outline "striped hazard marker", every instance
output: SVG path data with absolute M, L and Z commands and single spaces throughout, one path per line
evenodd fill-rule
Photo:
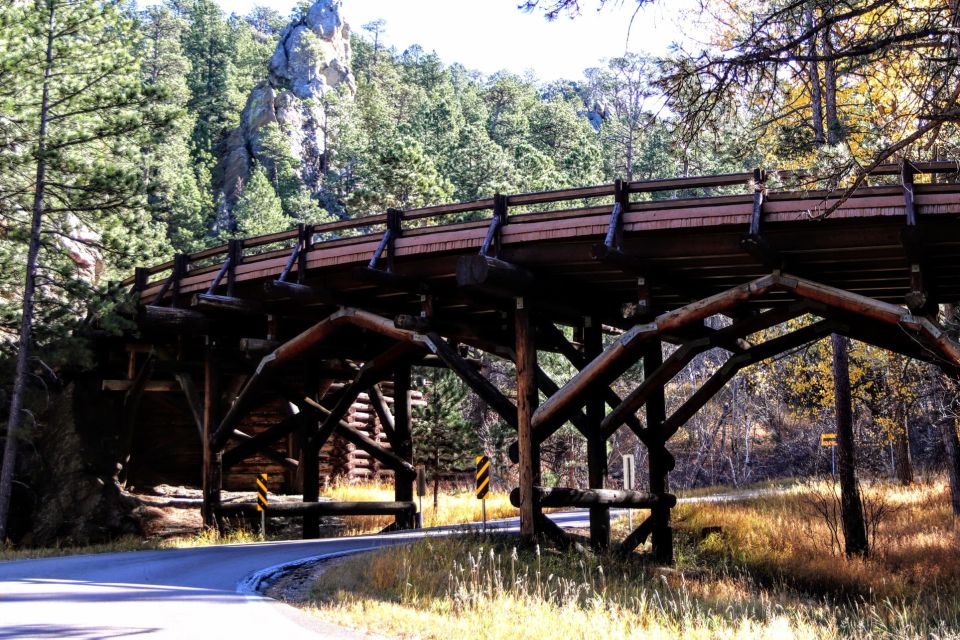
M 490 474 L 490 460 L 488 456 L 476 456 L 476 495 L 478 499 L 485 499 L 489 492 Z
M 256 480 L 257 488 L 257 511 L 261 512 L 265 511 L 268 504 L 268 492 L 267 484 L 268 474 L 264 473 L 260 473 Z

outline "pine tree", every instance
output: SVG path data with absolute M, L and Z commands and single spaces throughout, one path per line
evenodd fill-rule
M 239 237 L 249 237 L 287 230 L 293 226 L 293 220 L 284 214 L 280 200 L 263 166 L 256 166 L 252 169 L 250 178 L 233 209 L 233 215 L 236 221 L 236 232 Z
M 463 417 L 464 402 L 467 396 L 467 390 L 456 374 L 447 369 L 435 369 L 422 379 L 426 402 L 413 424 L 414 457 L 416 462 L 423 465 L 433 480 L 434 504 L 436 508 L 440 475 L 469 467 L 479 446 L 478 432 Z
M 0 6 L 0 18 L 6 26 L 15 25 L 24 37 L 0 42 L 1 72 L 17 91 L 13 112 L 18 125 L 2 146 L 4 224 L 11 228 L 4 241 L 17 245 L 7 255 L 25 255 L 22 268 L 16 270 L 23 276 L 16 362 L 0 485 L 0 542 L 5 538 L 13 475 L 24 416 L 27 379 L 37 356 L 54 346 L 65 346 L 65 337 L 95 296 L 93 289 L 107 277 L 127 272 L 135 260 L 149 260 L 163 250 L 163 234 L 145 210 L 141 186 L 141 150 L 147 136 L 158 135 L 169 121 L 153 109 L 156 92 L 143 84 L 136 52 L 138 43 L 134 21 L 120 2 L 93 0 L 22 0 Z

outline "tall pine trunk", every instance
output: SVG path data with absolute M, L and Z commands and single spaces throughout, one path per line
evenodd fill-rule
M 820 64 L 817 60 L 813 59 L 808 63 L 809 80 L 811 95 L 812 123 L 814 131 L 814 142 L 816 147 L 822 147 L 826 140 L 824 129 L 822 91 L 820 73 Z M 804 14 L 808 30 L 812 31 L 814 23 L 814 13 L 812 5 L 809 5 Z M 812 59 L 817 57 L 818 51 L 817 40 L 814 36 L 809 42 L 809 54 Z
M 16 463 L 18 441 L 23 419 L 23 409 L 29 365 L 35 291 L 45 198 L 47 137 L 49 113 L 49 87 L 52 73 L 55 18 L 55 8 L 53 3 L 48 3 L 45 61 L 36 156 L 36 170 L 30 239 L 28 249 L 24 287 L 22 316 L 19 334 L 19 346 L 16 363 L 2 467 L 0 471 L 0 546 L 6 542 L 14 470 Z
M 837 430 L 837 467 L 841 491 L 841 514 L 845 543 L 846 556 L 867 556 L 869 552 L 862 502 L 859 493 L 855 470 L 855 453 L 852 424 L 852 409 L 847 338 L 834 334 L 831 336 L 833 355 L 833 373 L 835 384 L 835 399 Z

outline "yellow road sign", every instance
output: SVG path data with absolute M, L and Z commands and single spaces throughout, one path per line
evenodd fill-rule
M 268 502 L 268 492 L 267 484 L 268 474 L 262 473 L 256 478 L 257 490 L 257 511 L 263 511 L 266 509 Z
M 837 446 L 837 433 L 824 433 L 820 435 L 820 445 L 824 447 L 833 447 Z
M 478 499 L 483 499 L 489 494 L 490 470 L 490 459 L 486 456 L 476 456 L 476 495 Z

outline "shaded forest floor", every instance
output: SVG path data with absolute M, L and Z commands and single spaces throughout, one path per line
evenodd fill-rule
M 904 488 L 890 485 L 863 486 L 874 551 L 870 560 L 846 560 L 837 545 L 832 483 L 810 482 L 773 495 L 732 502 L 681 505 L 675 512 L 677 566 L 666 569 L 647 563 L 640 553 L 627 557 L 557 552 L 543 548 L 518 548 L 515 537 L 428 539 L 403 548 L 348 559 L 322 572 L 306 606 L 329 621 L 402 637 L 434 638 L 469 637 L 482 628 L 487 639 L 594 638 L 901 638 L 960 638 L 960 528 L 950 512 L 946 484 L 936 481 Z M 614 529 L 620 539 L 628 532 L 622 520 Z M 720 526 L 720 532 L 702 536 L 704 528 Z

